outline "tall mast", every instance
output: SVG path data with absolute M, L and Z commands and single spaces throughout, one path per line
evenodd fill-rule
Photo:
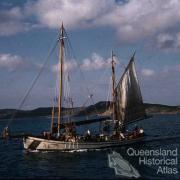
M 53 106 L 51 114 L 52 114 L 51 123 L 51 134 L 52 134 L 55 132 L 53 131 L 54 127 L 54 104 L 53 102 Z
M 116 116 L 115 111 L 115 101 L 116 97 L 115 88 L 116 84 L 115 83 L 115 63 L 114 58 L 115 54 L 114 56 L 113 52 L 112 50 L 112 98 L 113 96 L 112 103 L 113 115 L 113 119 L 114 121 Z
M 59 87 L 60 85 L 58 100 L 58 136 L 60 133 L 60 124 L 62 113 L 62 102 L 63 96 L 62 98 L 63 94 L 63 73 L 64 57 L 64 31 L 63 22 L 61 28 L 60 43 L 60 54 L 59 58 L 61 59 L 59 59 L 60 65 L 60 78 Z

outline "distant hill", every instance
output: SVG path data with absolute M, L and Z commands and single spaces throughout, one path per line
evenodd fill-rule
M 171 106 L 159 104 L 151 104 L 145 103 L 145 106 L 147 114 L 180 114 L 180 106 Z
M 87 115 L 101 114 L 106 112 L 110 104 L 110 102 L 108 101 L 102 101 L 95 104 L 96 105 L 91 105 L 81 110 L 76 113 L 76 116 L 79 116 L 89 114 Z
M 171 106 L 158 104 L 154 104 L 144 103 L 147 115 L 148 114 L 176 114 L 180 113 L 180 106 Z M 96 112 L 99 114 L 105 113 L 104 114 L 107 112 L 107 114 L 111 112 L 107 110 L 107 106 L 108 108 L 110 104 L 110 102 L 102 101 L 103 102 L 99 102 L 94 105 L 89 106 L 85 108 L 85 109 L 78 112 L 77 115 L 83 115 L 88 114 L 92 115 Z
M 38 108 L 33 110 L 24 110 L 8 109 L 1 109 L 0 112 L 0 119 L 7 119 L 11 118 L 14 113 L 14 115 L 16 118 L 31 117 L 49 116 L 50 116 L 52 112 L 52 107 L 40 107 L 42 108 Z M 75 114 L 75 112 L 79 110 L 81 108 L 62 108 L 63 114 L 69 114 L 70 111 L 72 113 Z M 55 112 L 57 112 L 57 108 L 55 108 Z
M 32 110 L 24 110 L 6 109 L 1 109 L 0 112 L 0 119 L 7 119 L 11 118 L 13 113 L 16 111 L 15 116 L 15 117 L 19 118 L 28 117 L 50 116 L 51 115 L 52 107 L 42 107 Z M 63 114 L 68 114 L 70 111 L 74 116 L 87 115 L 92 115 L 99 114 L 110 113 L 110 111 L 107 111 L 108 106 L 109 108 L 110 102 L 106 101 L 102 101 L 95 104 L 96 105 L 91 105 L 87 107 L 83 108 L 63 108 Z M 151 104 L 145 103 L 145 106 L 147 114 L 176 114 L 180 113 L 180 106 L 170 106 L 158 104 Z M 57 108 L 55 108 L 56 113 L 57 112 Z

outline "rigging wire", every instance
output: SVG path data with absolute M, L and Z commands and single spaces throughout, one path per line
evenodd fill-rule
M 24 96 L 20 102 L 18 107 L 13 113 L 11 118 L 7 124 L 6 127 L 9 127 L 10 123 L 13 121 L 16 114 L 19 109 L 21 109 L 30 93 L 36 83 L 43 71 L 50 57 L 54 51 L 59 41 L 60 40 L 56 40 L 55 44 L 54 45 L 50 50 L 47 56 L 47 57 L 44 62 L 41 68 L 40 69 L 40 70 L 37 75 L 33 80 L 30 86 L 27 90 Z
M 65 30 L 65 34 L 67 41 L 67 51 L 72 52 L 71 56 L 72 54 L 72 58 L 75 62 L 76 64 L 77 62 L 77 66 L 78 66 L 80 70 L 81 76 L 85 82 L 85 78 L 83 73 L 81 69 L 81 64 L 77 61 L 74 60 L 77 59 L 74 52 L 71 42 L 68 36 L 66 31 Z M 88 94 L 91 94 L 89 89 L 87 86 L 86 88 L 88 92 Z M 87 113 L 86 107 L 85 109 L 83 106 L 83 108 L 86 112 Z M 75 114 L 79 114 L 77 113 L 79 112 L 75 113 Z
M 68 117 L 68 122 L 72 121 L 71 120 L 71 116 L 73 111 L 74 110 L 69 108 L 73 108 L 73 100 L 72 102 L 70 83 L 71 82 L 70 77 L 70 70 L 72 70 L 68 67 L 72 64 L 69 63 L 71 59 L 70 54 L 70 52 L 68 48 L 68 46 L 66 43 L 65 53 L 65 57 L 67 65 L 66 63 L 65 66 L 66 64 L 65 69 L 65 75 L 64 79 L 65 83 L 64 90 L 64 95 L 65 99 L 64 99 L 66 106 L 69 109 L 66 109 L 66 114 L 68 115 L 67 119 Z M 71 111 L 70 112 L 70 113 L 67 112 Z M 66 40 L 66 37 L 65 38 Z
M 72 52 L 72 57 L 73 55 L 74 59 L 77 59 L 74 52 L 71 42 L 66 31 L 65 30 L 65 34 L 67 39 L 67 43 L 68 43 L 70 48 Z M 81 68 L 81 64 L 77 61 L 76 61 L 79 68 L 81 74 L 84 81 L 86 81 L 86 80 L 83 73 Z M 92 94 L 89 89 L 88 85 L 87 84 L 86 88 L 89 95 L 91 95 Z M 98 112 L 96 107 L 94 106 L 96 113 Z M 93 99 L 92 102 L 94 103 Z

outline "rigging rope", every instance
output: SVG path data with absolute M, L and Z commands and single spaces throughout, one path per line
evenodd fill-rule
M 67 41 L 67 52 L 69 49 L 69 52 L 72 52 L 72 58 L 75 62 L 76 63 L 77 62 L 77 66 L 78 66 L 80 70 L 81 76 L 83 79 L 84 81 L 85 79 L 84 75 L 81 69 L 81 64 L 77 61 L 75 61 L 75 59 L 77 59 L 74 52 L 73 48 L 71 44 L 71 42 L 69 38 L 67 33 L 66 32 L 65 30 L 65 34 Z M 89 94 L 90 94 L 89 88 L 87 87 L 86 87 Z M 87 113 L 86 107 L 85 109 L 83 108 L 86 112 Z M 78 112 L 74 113 L 77 114 L 78 114 Z
M 30 93 L 32 89 L 36 83 L 38 79 L 43 71 L 51 55 L 54 51 L 59 41 L 60 40 L 56 40 L 55 44 L 54 45 L 50 50 L 47 57 L 44 62 L 41 68 L 40 69 L 39 73 L 37 75 L 32 82 L 30 86 L 27 90 L 24 96 L 20 102 L 18 107 L 13 113 L 11 118 L 7 124 L 6 127 L 9 127 L 10 124 L 13 120 L 18 110 L 22 108 L 23 105 Z
M 65 30 L 65 34 L 67 39 L 67 43 L 68 43 L 70 48 L 72 52 L 72 56 L 74 56 L 74 59 L 77 59 L 74 52 L 71 42 L 69 39 L 68 35 Z M 83 73 L 81 68 L 81 64 L 77 61 L 76 61 L 79 68 L 80 72 L 82 76 L 80 77 L 82 77 L 85 82 L 86 80 Z M 91 95 L 92 94 L 89 89 L 88 85 L 87 84 L 86 88 L 89 95 Z M 97 108 L 94 106 L 96 112 L 97 114 Z M 92 103 L 94 104 L 94 102 L 91 96 Z M 86 109 L 85 110 L 87 113 Z

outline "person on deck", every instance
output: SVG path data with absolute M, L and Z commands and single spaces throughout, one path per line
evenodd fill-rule
M 120 139 L 124 140 L 125 138 L 124 134 L 121 132 L 120 133 Z
M 89 129 L 86 131 L 86 138 L 85 136 L 86 140 L 90 140 L 91 136 L 91 133 Z
M 9 136 L 9 131 L 8 127 L 5 127 L 3 131 L 3 135 L 2 133 L 3 138 L 8 138 Z
M 89 128 L 87 131 L 87 136 L 90 136 L 91 134 Z

